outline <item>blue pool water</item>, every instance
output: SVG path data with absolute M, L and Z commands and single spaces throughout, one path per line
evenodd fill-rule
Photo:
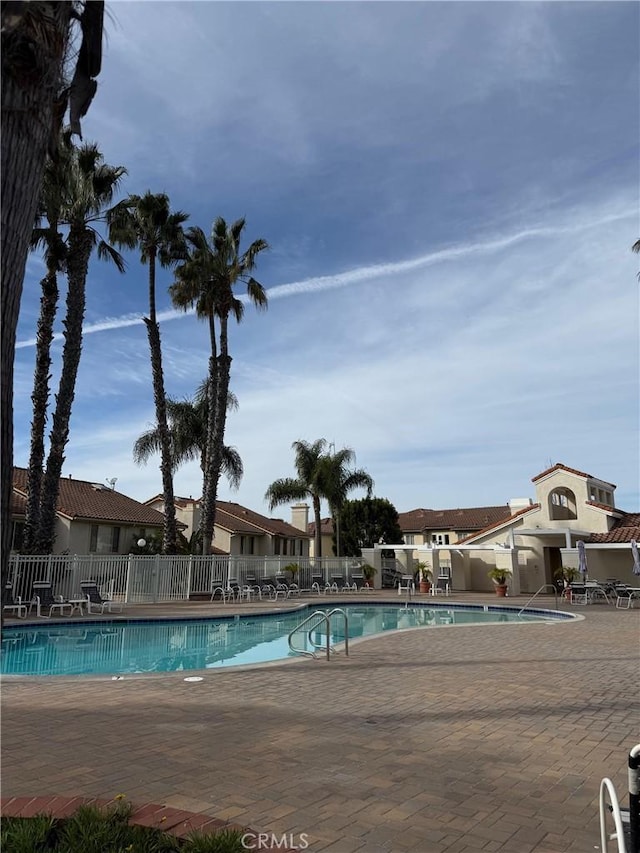
M 288 613 L 195 620 L 138 621 L 134 620 L 13 626 L 3 631 L 0 673 L 8 675 L 33 675 L 37 676 L 119 674 L 202 670 L 280 660 L 294 656 L 288 645 L 288 634 L 312 613 L 321 608 L 313 607 Z M 516 610 L 427 606 L 362 605 L 342 605 L 348 614 L 350 639 L 406 628 L 485 623 L 535 621 L 549 618 L 549 612 L 518 615 Z M 344 622 L 334 617 L 331 638 L 332 643 L 344 642 Z M 314 641 L 322 641 L 322 633 L 314 632 Z M 303 643 L 307 633 L 300 632 L 299 636 Z

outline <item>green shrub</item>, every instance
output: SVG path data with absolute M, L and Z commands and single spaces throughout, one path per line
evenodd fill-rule
M 147 827 L 128 824 L 132 809 L 128 803 L 120 801 L 104 809 L 90 805 L 80 806 L 75 813 L 65 819 L 56 819 L 43 814 L 32 818 L 3 818 L 0 830 L 0 850 L 7 853 L 176 853 L 243 853 L 242 830 L 225 829 L 210 835 L 195 831 L 183 840 L 162 831 L 160 823 L 158 827 Z

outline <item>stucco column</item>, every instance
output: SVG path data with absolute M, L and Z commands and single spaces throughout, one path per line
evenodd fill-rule
M 579 567 L 579 557 L 577 548 L 561 548 L 560 550 L 563 568 L 571 568 L 578 571 Z
M 520 584 L 519 569 L 516 549 L 497 547 L 494 550 L 496 568 L 505 570 L 512 573 L 508 581 L 509 591 L 511 595 L 520 595 Z
M 404 549 L 396 551 L 396 558 L 403 568 L 402 571 L 403 574 L 413 574 L 414 555 L 414 551 L 409 549 Z
M 432 581 L 434 581 L 438 576 L 440 568 L 440 558 L 439 551 L 435 548 L 426 547 L 418 550 L 417 557 L 420 562 L 424 562 L 427 567 L 432 573 Z
M 362 561 L 367 564 L 373 566 L 376 570 L 373 580 L 374 589 L 382 589 L 382 550 L 377 548 L 362 548 L 361 553 Z

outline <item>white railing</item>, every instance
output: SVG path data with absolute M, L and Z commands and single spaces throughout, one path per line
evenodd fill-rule
M 361 561 L 353 558 L 326 557 L 313 560 L 307 557 L 271 556 L 129 555 L 90 554 L 86 555 L 47 555 L 43 556 L 11 555 L 9 580 L 12 584 L 14 595 L 28 601 L 32 598 L 33 583 L 40 580 L 51 583 L 55 594 L 69 599 L 80 596 L 80 581 L 95 580 L 103 592 L 110 593 L 115 600 L 126 603 L 151 603 L 165 601 L 187 600 L 193 596 L 209 595 L 215 586 L 226 586 L 230 578 L 236 579 L 239 584 L 284 575 L 287 580 L 293 579 L 288 572 L 283 571 L 288 564 L 297 563 L 299 570 L 294 580 L 302 590 L 310 590 L 314 582 L 328 583 L 335 576 L 342 576 L 346 582 L 354 575 L 360 575 L 359 568 Z

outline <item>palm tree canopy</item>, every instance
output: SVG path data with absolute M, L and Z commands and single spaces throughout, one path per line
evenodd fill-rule
M 298 500 L 310 497 L 324 498 L 322 487 L 322 478 L 321 461 L 328 445 L 325 439 L 319 439 L 312 443 L 300 440 L 293 442 L 292 447 L 295 452 L 295 459 L 294 464 L 298 475 L 296 479 L 288 478 L 277 480 L 268 488 L 265 497 L 271 511 L 277 506 L 293 500 Z
M 207 427 L 207 383 L 205 379 L 198 388 L 193 401 L 187 399 L 180 401 L 167 399 L 167 410 L 171 448 L 172 467 L 174 471 L 189 461 L 198 461 L 203 468 L 206 449 Z M 133 455 L 136 464 L 145 464 L 155 454 L 161 452 L 160 436 L 156 426 L 140 435 L 134 444 Z M 242 459 L 236 448 L 224 445 L 221 469 L 233 490 L 239 488 L 244 473 Z M 228 399 L 228 408 L 237 408 L 238 402 L 234 394 L 230 392 Z
M 143 196 L 131 195 L 113 208 L 109 216 L 109 227 L 110 239 L 117 244 L 130 249 L 140 248 L 140 263 L 147 264 L 152 257 L 157 257 L 162 267 L 168 267 L 186 255 L 186 246 L 182 225 L 188 220 L 188 214 L 182 211 L 171 212 L 169 198 L 165 193 L 154 194 L 148 191 Z
M 347 499 L 350 492 L 357 488 L 363 488 L 367 490 L 367 496 L 370 497 L 374 482 L 370 475 L 362 469 L 352 469 L 348 467 L 355 462 L 355 452 L 349 448 L 344 448 L 331 455 L 324 455 L 321 461 L 321 470 L 319 475 L 322 491 L 329 504 L 332 514 L 338 511 Z
M 92 246 L 96 248 L 99 259 L 112 261 L 120 273 L 125 271 L 125 261 L 115 248 L 105 241 L 91 223 L 103 220 L 109 215 L 107 210 L 119 188 L 121 181 L 128 171 L 122 166 L 112 166 L 104 163 L 102 154 L 94 143 L 85 143 L 76 148 L 67 141 L 59 146 L 58 161 L 52 168 L 58 169 L 58 175 L 50 179 L 50 200 L 49 209 L 41 208 L 40 213 L 46 216 L 51 227 L 56 221 L 72 230 L 81 231 L 91 237 Z M 43 235 L 35 233 L 31 241 L 40 242 Z
M 190 250 L 190 258 L 176 268 L 176 281 L 169 290 L 174 305 L 185 310 L 194 307 L 199 318 L 208 319 L 214 316 L 233 316 L 240 323 L 244 312 L 244 303 L 233 294 L 233 288 L 239 281 L 246 285 L 248 298 L 257 308 L 266 309 L 268 300 L 264 287 L 249 274 L 255 267 L 257 255 L 270 247 L 264 239 L 256 239 L 244 253 L 240 253 L 240 239 L 246 222 L 243 218 L 228 226 L 223 218 L 219 217 L 214 222 L 210 242 L 202 229 L 198 227 L 192 227 L 187 230 L 186 237 Z

